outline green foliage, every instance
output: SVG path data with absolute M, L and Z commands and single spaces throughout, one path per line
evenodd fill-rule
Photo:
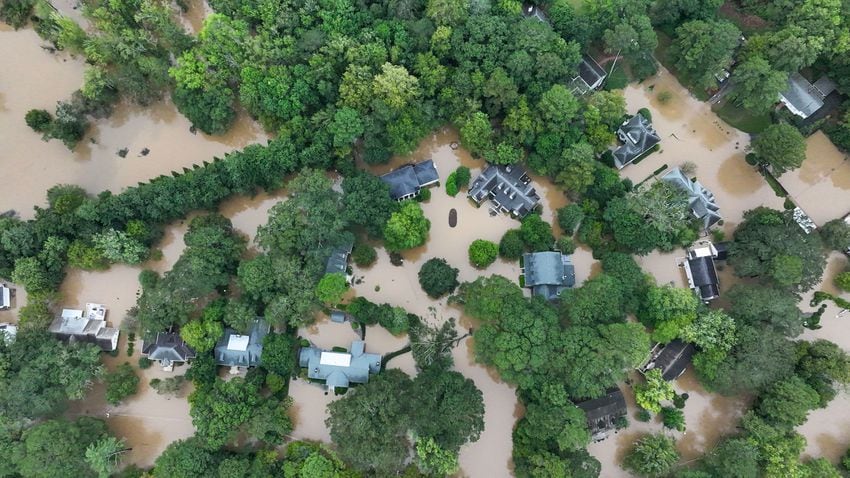
M 113 405 L 118 405 L 126 398 L 133 395 L 137 392 L 140 380 L 134 369 L 129 363 L 126 362 L 116 367 L 115 371 L 107 373 L 104 378 L 106 385 L 106 398 L 107 402 Z
M 20 444 L 12 458 L 20 476 L 39 478 L 60 478 L 92 477 L 99 476 L 90 466 L 87 456 L 88 448 L 107 438 L 107 428 L 104 421 L 89 417 L 81 417 L 72 422 L 61 419 L 49 420 L 38 424 L 24 431 Z
M 253 381 L 237 377 L 227 381 L 216 380 L 210 388 L 197 388 L 188 398 L 191 407 L 190 416 L 197 431 L 196 436 L 202 440 L 205 446 L 212 448 L 219 448 L 234 438 L 240 429 L 246 426 L 250 429 L 256 429 L 255 422 L 270 423 L 276 428 L 288 429 L 283 434 L 292 429 L 285 416 L 274 416 L 277 409 L 277 402 L 263 399 L 259 393 L 259 386 Z M 266 437 L 258 436 L 257 438 L 263 439 Z
M 787 171 L 799 168 L 806 157 L 806 146 L 805 139 L 796 127 L 784 123 L 770 125 L 752 141 L 753 151 L 760 162 L 769 165 L 774 173 L 778 176 Z
M 482 269 L 487 267 L 493 263 L 498 256 L 499 250 L 499 245 L 490 241 L 489 241 L 479 239 L 472 242 L 468 251 L 470 263 L 477 268 Z
M 662 376 L 661 370 L 656 368 L 648 371 L 645 375 L 646 382 L 634 386 L 635 394 L 635 400 L 640 407 L 651 412 L 658 413 L 662 411 L 661 402 L 671 400 L 675 394 L 672 384 L 664 380 Z
M 453 292 L 458 285 L 457 277 L 459 270 L 450 266 L 444 259 L 438 258 L 432 258 L 425 262 L 418 273 L 419 282 L 424 291 L 432 298 L 438 298 L 446 294 Z
M 770 329 L 756 329 L 750 326 L 738 324 L 737 343 L 726 357 L 716 363 L 716 369 L 708 374 L 699 361 L 695 362 L 697 372 L 709 388 L 725 394 L 731 394 L 756 391 L 792 373 L 795 361 L 792 343 L 783 336 Z
M 454 197 L 458 194 L 459 188 L 457 185 L 457 176 L 456 172 L 451 172 L 445 182 L 446 192 L 449 196 Z
M 433 325 L 428 322 L 420 320 L 412 322 L 409 332 L 411 352 L 417 365 L 421 369 L 425 369 L 431 366 L 437 367 L 442 366 L 448 367 L 452 362 L 451 351 L 457 341 L 458 335 L 453 318 L 449 318 L 439 326 Z
M 120 262 L 128 264 L 139 264 L 147 257 L 148 251 L 147 247 L 140 241 L 132 237 L 126 232 L 110 229 L 103 233 L 94 235 L 92 239 L 94 246 L 102 255 L 107 260 L 113 262 Z
M 224 327 L 222 323 L 224 315 L 224 301 L 218 300 L 207 306 L 199 319 L 193 320 L 181 327 L 180 332 L 181 338 L 198 353 L 203 353 L 212 350 L 219 339 L 224 333 Z
M 714 75 L 730 65 L 732 61 L 733 54 L 738 45 L 741 33 L 735 25 L 727 21 L 719 20 L 695 20 L 681 24 L 676 28 L 675 37 L 670 52 L 677 68 L 695 79 L 697 84 L 703 88 L 709 88 L 717 84 Z
M 525 245 L 522 233 L 520 229 L 512 229 L 505 232 L 500 241 L 499 246 L 499 254 L 503 259 L 510 260 L 518 260 L 525 251 Z
M 356 265 L 360 267 L 368 267 L 374 264 L 377 259 L 377 253 L 374 247 L 367 243 L 359 242 L 354 248 L 352 252 L 352 258 Z
M 786 379 L 775 382 L 760 396 L 759 404 L 757 410 L 758 414 L 768 422 L 777 427 L 793 428 L 805 422 L 809 410 L 819 407 L 820 400 L 818 392 L 797 376 L 792 376 Z
M 185 378 L 182 374 L 178 376 L 170 377 L 163 379 L 154 378 L 150 382 L 150 386 L 160 395 L 165 395 L 178 396 L 182 389 L 185 383 Z
M 802 341 L 796 342 L 796 354 L 797 358 L 796 375 L 805 380 L 807 384 L 816 390 L 820 398 L 820 406 L 824 408 L 837 394 L 836 388 L 850 382 L 850 356 L 834 343 L 826 340 L 817 340 L 813 342 Z
M 282 377 L 289 377 L 295 368 L 294 339 L 288 335 L 284 334 L 270 333 L 264 338 L 263 347 L 263 357 L 261 367 Z
M 670 438 L 660 434 L 646 435 L 637 441 L 624 460 L 624 467 L 644 477 L 662 477 L 668 474 L 679 459 L 679 455 L 675 447 L 675 442 Z
M 344 193 L 342 200 L 344 217 L 350 224 L 362 226 L 371 237 L 380 238 L 383 230 L 392 213 L 398 209 L 398 203 L 391 198 L 389 187 L 385 182 L 370 174 L 362 173 L 343 178 L 342 186 Z
M 33 109 L 26 112 L 25 121 L 28 126 L 37 132 L 43 133 L 49 130 L 53 121 L 53 117 L 48 111 L 41 109 Z
M 766 112 L 774 105 L 779 95 L 786 87 L 788 74 L 773 69 L 768 61 L 759 56 L 752 56 L 737 65 L 730 80 L 734 82 L 734 89 L 730 91 L 729 96 L 735 103 L 754 113 Z
M 731 304 L 729 314 L 737 320 L 750 325 L 769 328 L 792 338 L 803 332 L 802 321 L 802 314 L 797 305 L 799 298 L 796 294 L 789 293 L 775 287 L 760 286 L 756 284 L 735 284 L 727 294 Z
M 523 241 L 528 249 L 533 252 L 550 250 L 554 243 L 554 237 L 552 233 L 551 226 L 542 219 L 539 214 L 528 214 L 522 221 L 520 230 Z
M 850 225 L 840 219 L 834 219 L 826 223 L 817 230 L 826 246 L 831 249 L 842 252 L 850 248 Z
M 668 407 L 663 407 L 661 410 L 662 421 L 665 428 L 676 430 L 681 432 L 685 432 L 685 421 L 684 412 L 678 408 Z
M 67 251 L 68 261 L 70 266 L 87 270 L 106 270 L 109 266 L 109 262 L 101 249 L 83 241 L 78 240 L 71 243 Z
M 696 320 L 681 329 L 681 337 L 685 340 L 694 344 L 702 350 L 707 351 L 716 351 L 725 355 L 736 344 L 736 324 L 734 319 L 721 310 L 709 310 L 698 314 Z
M 389 251 L 396 252 L 417 247 L 422 245 L 426 242 L 430 225 L 430 221 L 426 219 L 420 206 L 414 202 L 408 201 L 403 203 L 399 210 L 391 215 L 384 229 L 385 246 Z
M 179 440 L 171 443 L 155 461 L 152 476 L 156 478 L 189 478 L 201 476 L 214 476 L 220 460 L 219 456 L 213 451 L 205 447 L 201 439 L 196 437 L 192 437 L 184 440 Z
M 575 252 L 576 246 L 574 241 L 571 237 L 563 236 L 557 240 L 556 248 L 562 253 L 568 255 Z
M 333 304 L 338 302 L 349 288 L 345 274 L 340 273 L 325 274 L 316 286 L 316 295 L 319 300 L 327 304 Z
M 687 199 L 682 191 L 664 181 L 657 181 L 647 188 L 637 189 L 629 194 L 627 198 L 614 198 L 607 205 L 603 217 L 613 231 L 615 241 L 624 248 L 638 254 L 646 254 L 656 248 L 667 251 L 684 241 L 680 238 L 691 229 L 690 216 Z
M 462 143 L 470 152 L 474 156 L 482 156 L 493 148 L 493 139 L 494 133 L 488 115 L 479 111 L 474 113 L 463 122 L 460 129 L 460 138 Z
M 683 329 L 696 319 L 699 302 L 693 293 L 688 289 L 665 286 L 659 287 L 655 286 L 649 288 L 643 308 L 639 311 L 638 317 L 642 323 L 654 329 L 652 336 L 653 340 L 663 343 L 669 342 L 680 335 Z
M 467 189 L 471 178 L 471 173 L 468 167 L 463 166 L 459 166 L 454 172 L 456 185 L 458 189 Z
M 431 438 L 416 441 L 416 455 L 418 460 L 417 464 L 422 472 L 431 475 L 443 476 L 453 474 L 457 472 L 459 468 L 458 458 L 456 454 L 444 450 Z
M 533 449 L 556 450 L 563 453 L 583 449 L 590 441 L 590 434 L 587 428 L 587 420 L 584 412 L 569 401 L 563 387 L 557 386 L 544 386 L 540 392 L 539 397 L 535 397 L 528 403 L 525 416 L 518 422 L 514 434 L 515 446 L 522 449 Z
M 725 476 L 741 478 L 756 478 L 759 474 L 759 452 L 756 446 L 748 440 L 741 438 L 730 438 L 722 441 L 705 459 L 706 468 L 715 476 Z
M 85 460 L 100 478 L 108 478 L 117 471 L 121 453 L 127 451 L 124 441 L 115 437 L 109 436 L 89 445 L 85 451 Z
M 625 302 L 626 298 L 621 283 L 612 275 L 604 273 L 586 281 L 581 287 L 566 290 L 563 294 L 562 307 L 562 316 L 572 325 L 592 325 L 600 323 L 608 323 L 623 322 L 625 314 Z
M 558 224 L 564 234 L 571 236 L 575 233 L 578 227 L 584 219 L 585 214 L 580 205 L 576 204 L 571 204 L 558 210 L 557 213 Z
M 36 2 L 33 0 L 7 0 L 0 4 L 0 19 L 16 29 L 18 29 L 26 25 L 30 18 L 33 7 Z

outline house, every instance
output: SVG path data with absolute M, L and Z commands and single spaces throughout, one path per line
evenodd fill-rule
M 578 66 L 578 75 L 573 79 L 571 83 L 574 93 L 585 94 L 598 89 L 601 87 L 607 75 L 606 71 L 598 63 L 591 55 L 584 54 Z
M 523 168 L 517 165 L 490 165 L 473 181 L 467 196 L 479 205 L 488 200 L 493 202 L 493 210 L 511 214 L 518 218 L 522 218 L 535 209 L 540 201 L 540 197 L 531 184 L 531 180 Z
M 586 413 L 588 429 L 594 442 L 600 441 L 608 437 L 610 431 L 616 429 L 620 420 L 627 415 L 627 407 L 624 396 L 619 388 L 614 388 L 607 391 L 605 395 L 601 397 L 577 403 L 575 405 Z
M 12 290 L 5 285 L 0 284 L 0 310 L 6 310 L 11 308 L 11 302 Z
M 794 114 L 804 119 L 814 114 L 824 106 L 824 101 L 829 94 L 836 90 L 836 84 L 825 75 L 812 84 L 800 74 L 795 72 L 789 76 L 787 88 L 784 92 L 780 93 L 780 101 Z
M 673 185 L 682 190 L 687 194 L 690 208 L 694 217 L 701 221 L 705 230 L 709 229 L 723 218 L 719 213 L 719 208 L 716 204 L 714 195 L 699 182 L 688 178 L 680 168 L 674 168 L 662 176 L 661 180 Z
M 421 189 L 435 184 L 439 181 L 439 177 L 435 164 L 429 159 L 418 163 L 406 165 L 383 175 L 379 178 L 390 186 L 390 195 L 392 199 L 399 201 L 412 198 L 418 195 Z
M 575 283 L 575 269 L 570 256 L 557 252 L 547 251 L 548 252 L 525 253 L 523 257 L 524 286 L 531 289 L 533 295 L 541 296 L 548 300 L 556 299 L 564 289 L 573 287 Z
M 675 339 L 666 345 L 656 344 L 651 351 L 649 360 L 639 370 L 643 373 L 653 369 L 660 369 L 662 373 L 662 378 L 667 381 L 671 381 L 676 379 L 683 374 L 689 364 L 695 352 L 694 346 L 679 339 Z
M 347 276 L 347 269 L 348 259 L 353 249 L 353 244 L 351 241 L 333 249 L 326 263 L 325 274 L 340 273 Z
M 350 353 L 344 352 L 326 351 L 313 346 L 301 348 L 299 352 L 299 365 L 307 370 L 309 378 L 315 380 L 324 380 L 327 390 L 332 391 L 349 387 L 351 383 L 363 384 L 368 382 L 369 375 L 380 372 L 382 358 L 379 354 L 365 353 L 365 343 L 361 341 L 352 341 Z
M 660 138 L 654 129 L 649 119 L 645 118 L 641 113 L 637 113 L 622 124 L 617 131 L 617 135 L 623 144 L 613 151 L 614 163 L 617 168 L 621 169 L 635 160 L 648 152 L 660 142 Z
M 63 309 L 62 314 L 53 321 L 48 330 L 65 343 L 84 342 L 98 345 L 102 351 L 114 351 L 117 347 L 120 331 L 116 328 L 108 327 L 105 319 L 107 310 L 103 304 L 86 303 L 85 310 L 71 309 Z
M 694 247 L 688 249 L 685 258 L 679 260 L 679 266 L 684 268 L 689 286 L 700 298 L 704 303 L 719 297 L 719 282 L 715 266 L 715 260 L 725 260 L 727 255 L 725 243 L 721 243 L 716 246 L 710 242 L 705 241 L 698 244 Z
M 539 6 L 532 4 L 526 4 L 528 3 L 522 5 L 522 10 L 523 16 L 535 19 L 543 23 L 549 23 L 549 19 Z
M 17 327 L 15 324 L 7 323 L 0 323 L 0 340 L 3 340 L 7 345 L 12 343 L 15 339 L 17 334 Z
M 185 363 L 196 357 L 196 352 L 186 344 L 179 334 L 171 332 L 165 333 L 161 332 L 156 334 L 155 340 L 150 343 L 144 344 L 141 354 L 152 361 L 158 361 L 165 371 L 169 372 L 173 371 L 174 364 Z
M 216 364 L 231 367 L 230 374 L 236 374 L 243 368 L 253 367 L 260 364 L 264 339 L 270 330 L 270 326 L 261 318 L 256 318 L 250 327 L 247 335 L 243 335 L 230 328 L 226 329 L 224 334 L 215 347 L 214 352 Z

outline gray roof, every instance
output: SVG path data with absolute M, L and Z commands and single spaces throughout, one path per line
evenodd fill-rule
M 662 373 L 662 378 L 667 381 L 675 380 L 684 373 L 695 351 L 694 346 L 679 339 L 675 339 L 669 343 L 659 347 L 658 343 L 653 349 L 650 359 L 640 370 L 644 373 L 653 369 L 660 369 Z
M 145 344 L 142 350 L 142 355 L 147 357 L 149 360 L 158 361 L 167 364 L 178 362 L 185 362 L 196 357 L 195 351 L 185 343 L 179 334 L 170 332 L 166 333 L 161 332 L 156 334 L 156 338 L 153 342 Z
M 789 76 L 787 89 L 780 94 L 780 100 L 793 113 L 805 119 L 824 106 L 824 100 L 827 95 L 835 90 L 836 85 L 829 78 L 824 76 L 812 84 L 800 74 L 795 72 Z
M 707 189 L 698 181 L 692 180 L 685 175 L 680 168 L 676 168 L 663 175 L 661 179 L 666 182 L 673 185 L 686 192 L 689 202 L 690 207 L 694 217 L 701 220 L 705 229 L 708 229 L 722 219 L 717 206 L 712 192 Z
M 607 75 L 604 69 L 591 57 L 589 55 L 585 54 L 578 66 L 579 70 L 579 77 L 589 89 L 593 90 L 601 86 L 603 81 Z
M 353 248 L 353 243 L 349 242 L 333 249 L 327 261 L 325 272 L 326 274 L 337 273 L 345 274 L 347 269 L 347 262 Z
M 478 204 L 488 200 L 493 201 L 495 207 L 503 212 L 510 213 L 520 218 L 524 217 L 536 207 L 540 200 L 539 195 L 531 184 L 531 180 L 523 168 L 517 165 L 490 165 L 473 181 L 467 196 Z
M 592 435 L 594 442 L 605 438 L 610 430 L 615 428 L 615 421 L 619 418 L 625 416 L 627 412 L 627 406 L 623 395 L 619 388 L 614 388 L 607 391 L 605 396 L 577 403 L 575 404 L 586 413 L 588 428 Z
M 17 327 L 15 324 L 7 323 L 0 323 L 0 340 L 3 340 L 7 344 L 11 344 L 15 339 L 17 335 Z
M 230 328 L 226 329 L 224 334 L 214 349 L 215 359 L 218 365 L 228 366 L 249 367 L 256 366 L 261 363 L 262 347 L 263 340 L 270 330 L 270 326 L 261 318 L 257 318 L 252 324 L 247 335 L 242 335 Z
M 96 344 L 104 351 L 111 351 L 117 349 L 117 343 L 120 332 L 117 328 L 108 327 L 106 321 L 101 318 L 105 316 L 105 309 L 98 304 L 86 304 L 86 313 L 77 309 L 63 309 L 62 314 L 51 323 L 48 330 L 64 343 L 82 342 Z M 95 310 L 89 307 L 97 305 L 101 309 Z
M 0 309 L 7 309 L 11 307 L 11 292 L 12 292 L 10 288 L 4 285 L 0 285 Z
M 406 165 L 383 175 L 379 178 L 390 186 L 390 194 L 392 199 L 399 200 L 408 198 L 417 194 L 421 188 L 434 184 L 439 181 L 439 176 L 435 166 L 432 160 L 429 159 L 412 165 Z
M 624 144 L 613 150 L 614 161 L 617 168 L 621 169 L 639 157 L 660 142 L 660 138 L 654 129 L 650 121 L 639 113 L 637 113 L 621 125 L 616 134 Z
M 379 354 L 365 353 L 365 343 L 361 341 L 353 341 L 349 353 L 326 351 L 313 346 L 301 348 L 299 354 L 299 365 L 308 369 L 308 378 L 316 380 L 324 380 L 327 388 L 331 390 L 338 388 L 348 388 L 351 382 L 360 384 L 367 383 L 370 375 L 380 371 L 382 358 Z
M 550 300 L 557 298 L 561 291 L 575 285 L 575 269 L 570 256 L 557 252 L 545 252 L 527 253 L 523 255 L 523 266 L 525 281 L 525 286 L 531 288 L 534 295 L 538 295 Z

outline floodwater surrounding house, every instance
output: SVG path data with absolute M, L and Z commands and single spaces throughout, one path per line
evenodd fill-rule
M 261 361 L 263 345 L 263 340 L 270 330 L 270 325 L 261 318 L 257 318 L 252 323 L 246 334 L 242 334 L 230 328 L 225 329 L 224 334 L 217 344 L 214 350 L 216 365 L 231 367 L 230 374 L 238 373 L 243 369 L 259 365 Z
M 398 202 L 406 199 L 410 199 L 418 195 L 422 189 L 433 185 L 439 182 L 439 174 L 431 158 L 414 164 L 408 164 L 380 176 L 380 179 L 390 186 L 390 197 Z
M 62 309 L 61 315 L 52 322 L 48 330 L 56 337 L 66 343 L 75 342 L 91 343 L 96 345 L 106 352 L 114 351 L 117 347 L 120 329 L 107 326 L 106 317 L 107 310 L 103 304 L 86 303 L 85 310 L 73 309 Z
M 639 112 L 621 124 L 617 131 L 617 136 L 623 144 L 613 150 L 614 165 L 619 169 L 622 169 L 647 153 L 661 141 L 650 120 Z
M 536 208 L 540 201 L 540 197 L 531 183 L 531 179 L 521 165 L 490 165 L 473 181 L 469 188 L 468 197 L 473 200 L 476 204 L 480 205 L 488 200 L 492 202 L 492 211 L 507 213 L 521 219 Z
M 789 76 L 786 90 L 780 93 L 780 101 L 789 111 L 798 116 L 805 119 L 813 115 L 825 105 L 824 101 L 828 95 L 836 91 L 837 86 L 831 79 L 826 76 L 820 77 L 815 83 L 811 83 L 798 72 L 794 72 Z
M 648 360 L 639 370 L 643 373 L 656 369 L 661 370 L 662 378 L 666 381 L 670 381 L 678 379 L 685 371 L 690 364 L 695 351 L 694 347 L 691 343 L 687 343 L 677 338 L 666 344 L 655 344 L 650 352 L 650 356 Z
M 542 252 L 528 253 L 523 255 L 523 274 L 525 287 L 530 288 L 533 295 L 540 296 L 547 300 L 553 300 L 559 297 L 562 291 L 575 285 L 575 268 L 569 255 L 554 251 L 546 251 Z
M 351 383 L 364 384 L 368 382 L 370 374 L 375 374 L 381 371 L 382 357 L 377 354 L 365 352 L 365 342 L 356 340 L 351 343 L 350 350 L 346 352 L 325 350 L 313 346 L 301 348 L 299 352 L 299 366 L 307 369 L 308 378 L 315 380 L 320 380 L 324 381 L 326 389 L 331 392 L 349 387 Z
M 184 364 L 196 357 L 196 352 L 182 339 L 178 333 L 170 332 L 158 332 L 154 340 L 149 343 L 144 344 L 141 352 L 142 356 L 147 357 L 149 360 L 158 362 L 164 371 L 172 372 L 175 364 Z
M 661 176 L 661 180 L 678 188 L 686 193 L 688 201 L 693 217 L 701 221 L 704 230 L 707 230 L 723 219 L 719 212 L 719 208 L 716 204 L 714 195 L 697 180 L 689 178 L 678 166 Z
M 679 266 L 683 268 L 686 274 L 688 285 L 704 303 L 720 296 L 720 285 L 714 260 L 725 260 L 727 256 L 727 243 L 712 244 L 706 240 L 686 250 L 686 256 L 678 261 Z

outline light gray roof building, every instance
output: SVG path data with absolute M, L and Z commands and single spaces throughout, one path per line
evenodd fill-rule
M 217 365 L 228 366 L 235 368 L 258 366 L 261 362 L 263 340 L 270 330 L 270 326 L 261 318 L 257 318 L 252 324 L 247 335 L 242 335 L 230 328 L 226 329 L 224 334 L 214 349 L 215 358 Z
M 535 19 L 543 23 L 549 23 L 549 19 L 540 7 L 536 5 L 527 3 L 522 5 L 522 10 L 523 16 Z
M 10 309 L 11 305 L 11 300 L 12 290 L 8 287 L 4 285 L 0 285 L 0 310 Z
M 722 219 L 717 206 L 712 192 L 708 190 L 698 181 L 689 179 L 680 168 L 674 168 L 662 176 L 661 180 L 673 185 L 687 193 L 690 208 L 695 218 L 700 219 L 705 229 L 708 229 Z
M 624 143 L 613 151 L 614 161 L 617 168 L 621 169 L 643 155 L 660 142 L 660 138 L 649 120 L 639 113 L 624 122 L 617 131 L 617 136 Z
M 353 243 L 347 243 L 333 249 L 327 261 L 325 272 L 326 274 L 339 273 L 346 275 L 347 269 L 348 259 L 353 249 Z
M 557 252 L 548 251 L 544 252 L 527 253 L 523 255 L 523 270 L 525 281 L 525 287 L 532 289 L 532 294 L 540 296 L 550 300 L 556 299 L 562 291 L 575 285 L 575 269 L 570 256 Z
M 393 199 L 399 201 L 411 198 L 416 196 L 422 188 L 435 184 L 439 181 L 439 175 L 435 166 L 432 160 L 429 159 L 418 163 L 406 165 L 383 175 L 379 178 L 390 186 L 390 194 Z
M 12 343 L 15 339 L 17 335 L 17 327 L 15 324 L 7 323 L 0 323 L 0 340 L 2 340 L 7 344 Z
M 794 114 L 803 118 L 807 118 L 824 106 L 824 99 L 837 88 L 832 80 L 825 76 L 822 77 L 813 84 L 801 75 L 795 72 L 789 76 L 787 89 L 780 94 L 780 101 Z
M 382 358 L 379 354 L 365 353 L 365 343 L 361 341 L 352 341 L 350 353 L 327 351 L 312 346 L 301 348 L 299 354 L 299 365 L 307 369 L 309 379 L 324 380 L 328 390 L 332 391 L 337 388 L 347 388 L 352 383 L 362 384 L 367 383 L 370 375 L 380 372 Z
M 107 309 L 101 304 L 86 303 L 85 311 L 76 309 L 63 309 L 62 314 L 53 321 L 48 330 L 59 339 L 66 343 L 81 342 L 96 344 L 104 351 L 111 351 L 116 350 L 120 333 L 119 329 L 108 327 L 105 320 Z
M 531 180 L 523 168 L 517 165 L 490 165 L 475 179 L 469 189 L 468 196 L 479 205 L 488 200 L 492 201 L 495 209 L 505 213 L 509 213 L 519 218 L 523 217 L 535 209 L 540 200 L 539 195 L 531 184 Z
M 142 350 L 142 356 L 146 356 L 150 360 L 157 361 L 166 369 L 170 371 L 175 363 L 184 363 L 196 357 L 196 352 L 186 344 L 179 334 L 170 332 L 166 333 L 161 332 L 156 334 L 155 340 L 150 343 L 146 343 Z

